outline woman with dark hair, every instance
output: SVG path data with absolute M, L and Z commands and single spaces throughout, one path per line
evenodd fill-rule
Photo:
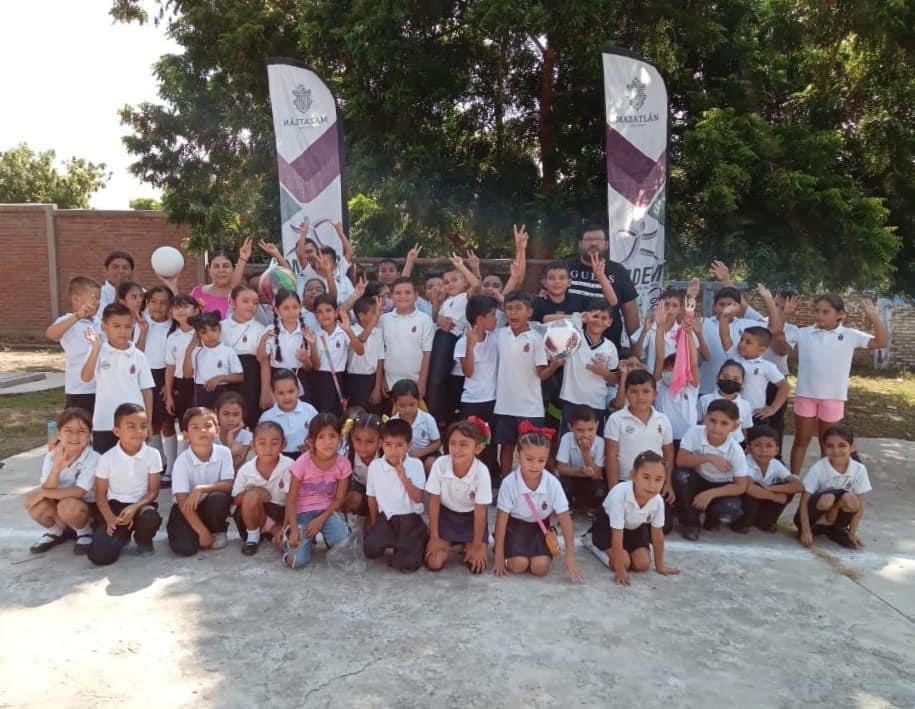
M 222 320 L 226 317 L 229 309 L 232 289 L 243 281 L 245 268 L 252 252 L 252 238 L 246 238 L 239 249 L 238 263 L 234 264 L 228 254 L 224 251 L 216 251 L 209 256 L 208 274 L 210 282 L 205 284 L 198 284 L 191 290 L 190 294 L 199 304 L 201 312 L 218 311 Z M 171 288 L 173 293 L 180 293 L 177 286 L 180 273 L 172 278 L 159 277 L 161 281 Z

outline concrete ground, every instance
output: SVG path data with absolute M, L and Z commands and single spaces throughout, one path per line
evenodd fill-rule
M 40 450 L 7 459 L 0 475 L 0 681 L 0 706 L 174 706 L 537 707 L 562 706 L 915 707 L 915 495 L 911 473 L 915 444 L 875 438 L 859 443 L 874 484 L 861 530 L 867 549 L 851 553 L 821 539 L 814 551 L 805 550 L 788 534 L 706 532 L 698 543 L 684 542 L 675 530 L 667 546 L 667 562 L 683 569 L 679 577 L 638 574 L 629 588 L 614 587 L 610 572 L 584 549 L 577 549 L 586 582 L 573 586 L 556 566 L 549 578 L 471 576 L 455 562 L 442 572 L 402 575 L 353 553 L 333 560 L 319 554 L 310 568 L 296 572 L 281 568 L 278 554 L 264 545 L 254 558 L 241 557 L 237 539 L 224 550 L 177 560 L 161 536 L 151 561 L 126 555 L 114 566 L 97 570 L 64 545 L 38 558 L 27 552 L 39 534 L 22 510 L 21 495 L 38 481 Z

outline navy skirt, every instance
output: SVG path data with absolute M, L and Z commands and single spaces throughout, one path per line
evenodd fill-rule
M 474 542 L 474 511 L 466 512 L 456 512 L 440 504 L 439 509 L 438 535 L 441 539 L 453 543 L 468 544 Z M 484 523 L 482 542 L 487 543 L 489 538 L 488 529 L 488 523 Z
M 517 557 L 551 556 L 543 534 L 537 522 L 527 522 L 509 515 L 505 536 L 504 555 L 506 559 Z

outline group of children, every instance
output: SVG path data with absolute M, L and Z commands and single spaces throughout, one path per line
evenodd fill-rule
M 109 256 L 104 286 L 84 276 L 70 281 L 71 312 L 55 320 L 46 335 L 62 344 L 66 359 L 66 403 L 37 488 L 26 499 L 27 512 L 47 531 L 31 549 L 38 554 L 75 537 L 75 550 L 99 565 L 113 563 L 132 536 L 139 554 L 149 554 L 162 520 L 157 508 L 160 489 L 170 486 L 174 501 L 165 524 L 170 548 L 180 557 L 225 546 L 229 517 L 237 524 L 243 554 L 252 556 L 269 536 L 289 569 L 307 566 L 318 534 L 331 552 L 352 545 L 360 517 L 363 551 L 371 559 L 391 551 L 390 564 L 401 571 L 443 568 L 456 546 L 470 572 L 547 574 L 560 550 L 553 523 L 564 536 L 565 571 L 578 580 L 571 512 L 576 507 L 593 520 L 586 544 L 608 564 L 619 584 L 653 564 L 659 574 L 678 573 L 664 563 L 664 538 L 676 519 L 686 540 L 727 522 L 734 531 L 773 530 L 793 495 L 802 495 L 795 523 L 805 546 L 820 532 L 848 547 L 861 546 L 858 530 L 870 484 L 865 467 L 855 459 L 853 434 L 841 424 L 854 348 L 885 346 L 886 333 L 873 306 L 864 304 L 875 336 L 843 326 L 844 303 L 835 295 L 816 298 L 816 325 L 800 328 L 789 324 L 797 294 L 759 289 L 768 318 L 754 311 L 731 284 L 723 263 L 712 266 L 725 285 L 716 292 L 713 319 L 696 317 L 697 282 L 684 293 L 667 291 L 623 353 L 608 336 L 618 299 L 598 254 L 589 256 L 604 298 L 571 295 L 569 265 L 557 262 L 546 267 L 538 297 L 519 289 L 525 278 L 527 233 L 515 228 L 516 254 L 507 283 L 492 273 L 483 278 L 476 256 L 452 257 L 452 270 L 427 277 L 422 299 L 410 277 L 419 249 L 412 249 L 402 273 L 383 262 L 376 281 L 348 278 L 352 249 L 338 260 L 305 238 L 299 240 L 304 274 L 297 290 L 279 290 L 268 303 L 252 283 L 233 282 L 225 315 L 204 309 L 199 297 L 175 293 L 174 281 L 145 290 L 131 280 L 133 259 L 118 251 Z M 796 437 L 788 468 L 780 460 L 787 395 L 787 354 L 798 349 L 798 382 L 794 405 Z M 580 347 L 547 355 L 552 320 L 578 328 Z M 801 465 L 814 430 L 825 456 L 800 479 Z M 497 506 L 494 529 L 489 528 L 488 506 Z M 276 247 L 262 245 L 277 261 L 283 260 Z

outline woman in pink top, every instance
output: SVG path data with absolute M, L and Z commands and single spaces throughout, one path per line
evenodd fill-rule
M 222 320 L 226 318 L 230 302 L 230 295 L 233 288 L 243 281 L 245 267 L 252 253 L 252 241 L 249 237 L 243 243 L 239 250 L 239 258 L 237 264 L 233 264 L 226 251 L 217 251 L 210 256 L 208 271 L 210 283 L 197 285 L 191 290 L 190 294 L 198 303 L 202 312 L 218 311 Z M 159 278 L 171 289 L 174 295 L 179 293 L 177 284 L 180 274 L 172 278 Z
M 300 456 L 290 470 L 291 475 L 286 504 L 286 524 L 287 536 L 283 551 L 284 564 L 290 568 L 302 568 L 309 563 L 315 536 L 321 531 L 328 548 L 348 542 L 351 536 L 346 520 L 339 512 L 343 505 L 348 489 L 352 468 L 348 459 L 337 452 L 341 438 L 339 420 L 331 413 L 320 413 L 310 421 L 308 431 L 309 450 Z

